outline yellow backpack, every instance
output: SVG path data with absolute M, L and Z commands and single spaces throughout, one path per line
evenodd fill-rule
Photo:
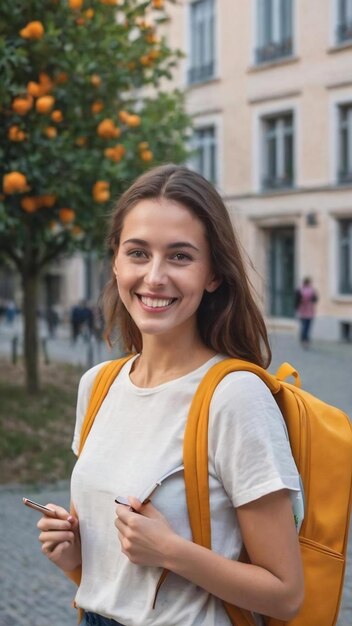
M 266 626 L 332 626 L 336 624 L 342 594 L 346 557 L 351 499 L 352 475 L 352 428 L 348 416 L 340 410 L 327 404 L 300 388 L 300 379 L 296 370 L 287 363 L 281 365 L 275 376 L 255 364 L 235 359 L 226 359 L 211 367 L 202 380 L 192 401 L 185 431 L 183 455 L 185 484 L 189 516 L 194 542 L 211 550 L 211 540 L 208 471 L 208 422 L 209 406 L 214 390 L 224 376 L 235 371 L 249 371 L 260 377 L 272 392 L 284 417 L 288 431 L 292 452 L 303 483 L 306 501 L 305 516 L 299 534 L 305 581 L 305 599 L 298 616 L 288 622 L 266 617 Z M 89 404 L 82 428 L 80 446 L 81 451 L 99 409 L 113 381 L 130 356 L 108 363 L 100 369 L 94 382 Z M 254 626 L 254 619 L 251 613 L 237 607 L 223 603 L 233 626 Z M 80 569 L 67 574 L 79 585 Z M 284 381 L 289 375 L 295 378 L 295 386 Z M 158 585 L 157 591 L 168 573 L 164 570 Z

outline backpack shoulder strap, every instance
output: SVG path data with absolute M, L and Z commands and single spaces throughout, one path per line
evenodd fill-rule
M 279 393 L 281 386 L 280 381 L 259 366 L 246 361 L 235 359 L 226 359 L 211 367 L 202 380 L 192 401 L 185 431 L 183 455 L 187 505 L 192 533 L 194 542 L 211 549 L 211 520 L 209 498 L 208 465 L 208 430 L 209 406 L 216 387 L 227 374 L 237 371 L 249 371 L 259 376 L 274 394 Z M 223 604 L 233 624 L 237 626 L 254 626 L 254 620 L 251 613 L 227 603 Z
M 209 406 L 216 387 L 227 374 L 237 371 L 249 371 L 261 377 L 274 394 L 280 390 L 280 382 L 261 367 L 246 361 L 234 359 L 225 359 L 209 369 L 197 389 L 191 405 L 186 426 L 184 438 L 183 457 L 188 509 L 194 541 L 199 544 L 211 548 L 210 517 L 208 475 L 208 428 Z
M 108 392 L 111 385 L 119 373 L 125 363 L 132 358 L 133 355 L 129 355 L 117 360 L 110 361 L 103 366 L 99 371 L 94 381 L 88 406 L 81 429 L 80 441 L 78 454 L 80 454 L 93 424 L 100 407 Z
M 112 383 L 124 365 L 134 355 L 130 355 L 117 360 L 110 361 L 103 366 L 99 371 L 94 381 L 88 405 L 82 426 L 80 438 L 80 442 L 78 452 L 78 456 L 80 455 L 100 407 L 107 394 Z M 74 571 L 64 571 L 65 575 L 79 587 L 82 576 L 82 567 L 78 566 Z M 82 609 L 78 609 L 78 624 L 83 620 L 83 613 Z M 70 511 L 71 515 L 77 516 L 76 512 L 71 501 Z

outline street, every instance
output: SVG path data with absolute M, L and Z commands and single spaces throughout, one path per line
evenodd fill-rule
M 76 622 L 76 613 L 71 604 L 75 588 L 62 574 L 41 555 L 37 537 L 36 521 L 40 515 L 22 506 L 22 495 L 45 503 L 51 501 L 69 507 L 69 485 L 67 480 L 58 484 L 27 488 L 16 484 L 0 487 L 0 521 L 2 531 L 0 537 L 1 560 L 0 583 L 0 626 L 47 626 L 51 624 L 58 626 L 74 626 Z M 277 332 L 271 336 L 273 356 L 272 372 L 283 361 L 290 361 L 301 374 L 303 388 L 338 406 L 352 415 L 352 389 L 351 380 L 352 348 L 351 344 L 315 342 L 309 350 L 303 350 L 294 335 Z M 49 358 L 81 364 L 83 372 L 88 362 L 87 344 L 83 340 L 72 346 L 68 338 L 62 337 L 56 340 L 48 340 Z M 352 604 L 352 537 L 350 533 L 349 556 L 343 597 L 338 626 L 351 626 Z M 0 354 L 10 356 L 9 343 L 0 332 Z M 94 351 L 93 360 L 112 358 L 101 345 L 99 351 Z

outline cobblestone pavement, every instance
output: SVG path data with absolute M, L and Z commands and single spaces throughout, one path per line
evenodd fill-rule
M 0 581 L 0 626 L 74 626 L 76 622 L 76 611 L 70 607 L 74 592 L 74 586 L 51 564 L 41 555 L 37 537 L 36 521 L 40 515 L 24 507 L 21 502 L 23 495 L 44 502 L 53 501 L 68 508 L 69 494 L 68 481 L 60 484 L 26 488 L 18 485 L 11 485 L 0 488 L 0 550 L 1 558 Z M 272 371 L 284 360 L 291 362 L 300 371 L 303 387 L 327 401 L 340 407 L 352 416 L 352 387 L 351 383 L 352 345 L 318 342 L 306 351 L 301 348 L 294 336 L 277 332 L 271 336 L 273 355 Z M 337 626 L 352 626 L 352 533 L 351 531 L 349 545 L 349 556 L 339 620 Z M 52 343 L 52 358 L 81 364 L 83 369 L 85 361 L 77 358 L 85 354 L 85 344 L 71 348 L 68 340 L 62 339 Z M 6 355 L 6 350 L 2 349 L 0 340 L 0 352 Z M 111 358 L 105 352 L 101 358 Z

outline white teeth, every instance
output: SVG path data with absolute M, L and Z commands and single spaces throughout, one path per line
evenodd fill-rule
M 154 308 L 160 308 L 168 306 L 172 303 L 173 299 L 159 299 L 141 296 L 140 298 L 143 304 L 144 304 L 149 307 Z

